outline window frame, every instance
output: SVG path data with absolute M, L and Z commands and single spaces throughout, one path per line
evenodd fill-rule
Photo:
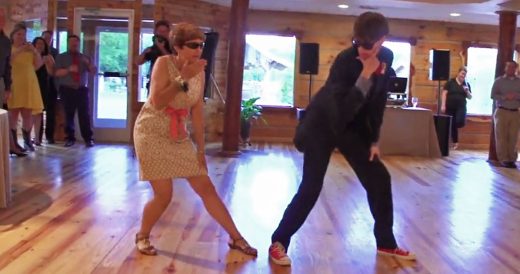
M 409 44 L 410 46 L 410 54 L 409 58 L 407 83 L 407 87 L 406 92 L 407 100 L 410 101 L 412 97 L 412 86 L 413 68 L 412 59 L 414 50 L 414 46 L 415 46 L 412 39 L 396 38 L 395 38 L 390 37 L 385 40 L 385 42 L 392 43 L 398 43 Z M 394 55 L 394 62 L 395 60 L 395 53 L 396 52 L 392 51 Z M 395 63 L 391 64 L 394 65 Z M 384 42 L 383 45 L 384 47 Z
M 302 42 L 300 38 L 302 36 L 297 33 L 291 32 L 278 33 L 280 32 L 265 32 L 251 31 L 245 34 L 247 35 L 270 36 L 288 37 L 295 39 L 294 63 L 293 76 L 293 82 L 292 101 L 291 105 L 279 105 L 265 104 L 259 103 L 257 104 L 263 108 L 264 112 L 267 110 L 268 112 L 272 110 L 276 111 L 281 110 L 292 110 L 296 109 L 296 92 L 297 88 L 296 87 L 298 79 L 297 73 L 298 75 L 297 65 L 299 61 L 299 43 Z M 243 86 L 244 79 L 242 79 L 242 84 Z M 244 55 L 245 53 L 245 46 L 244 48 Z M 242 94 L 243 96 L 243 89 Z M 245 57 L 244 60 L 245 63 Z
M 479 48 L 483 48 L 496 49 L 498 48 L 496 44 L 490 43 L 473 42 L 467 41 L 463 41 L 462 46 L 463 49 L 461 53 L 463 57 L 463 64 L 466 68 L 468 65 L 468 59 L 469 55 L 468 51 L 470 47 Z M 491 114 L 485 114 L 467 113 L 466 116 L 468 120 L 478 122 L 486 121 L 490 121 L 493 116 L 493 110 L 491 110 Z M 495 62 L 495 66 L 496 68 L 496 64 Z

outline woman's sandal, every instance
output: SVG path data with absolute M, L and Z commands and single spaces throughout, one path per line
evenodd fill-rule
M 232 239 L 228 242 L 228 246 L 232 249 L 233 249 L 237 250 L 247 255 L 254 256 L 256 257 L 258 252 L 256 251 L 258 250 L 250 246 L 246 240 L 242 237 L 237 239 Z
M 153 256 L 157 255 L 157 251 L 151 243 L 150 244 L 149 236 L 145 236 L 137 234 L 136 233 L 136 237 L 135 242 L 137 250 L 141 253 L 145 255 Z

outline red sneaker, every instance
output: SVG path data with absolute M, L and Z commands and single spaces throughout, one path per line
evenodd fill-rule
M 270 258 L 275 264 L 285 266 L 289 266 L 291 265 L 291 261 L 287 254 L 285 249 L 283 245 L 279 242 L 273 242 L 269 248 L 269 256 Z
M 377 251 L 378 254 L 386 256 L 392 256 L 400 259 L 407 260 L 416 260 L 416 255 L 406 250 L 399 248 L 392 249 L 378 248 Z

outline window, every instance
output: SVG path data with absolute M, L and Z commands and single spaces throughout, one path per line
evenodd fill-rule
M 58 49 L 59 53 L 62 53 L 66 51 L 67 49 L 67 31 L 59 31 L 58 36 L 59 44 Z
M 292 106 L 294 101 L 294 71 L 296 42 L 296 38 L 270 35 L 248 35 L 246 37 L 246 46 L 243 83 L 243 94 L 242 96 L 245 100 L 256 97 L 261 97 L 257 102 L 262 105 L 283 106 Z
M 409 79 L 410 74 L 411 52 L 411 47 L 410 43 L 406 42 L 399 42 L 385 41 L 382 45 L 388 48 L 393 51 L 394 57 L 392 67 L 396 73 L 396 77 L 401 77 Z M 409 85 L 407 85 L 406 91 L 408 94 Z
M 104 77 L 103 72 L 111 72 L 128 73 L 128 51 L 129 45 L 128 32 L 127 28 L 107 27 L 98 26 L 96 29 L 96 36 L 98 47 L 96 59 L 99 73 L 96 80 L 97 86 L 94 103 L 95 114 L 94 119 L 94 123 L 95 127 L 120 128 L 126 127 L 128 94 L 126 77 Z M 106 122 L 110 119 L 117 120 L 124 120 L 120 124 L 114 121 Z
M 468 50 L 468 54 L 467 67 L 468 71 L 466 79 L 469 84 L 470 84 L 473 96 L 471 100 L 468 100 L 467 107 L 467 112 L 470 114 L 485 115 L 491 115 L 493 101 L 490 99 L 491 89 L 495 79 L 495 70 L 498 50 L 493 48 L 486 48 L 470 47 Z
M 41 20 L 27 20 L 29 21 L 24 21 L 24 23 L 27 28 L 27 33 L 26 37 L 27 41 L 32 42 L 36 37 L 40 37 L 41 35 L 42 28 L 41 27 Z
M 149 75 L 151 74 L 150 67 L 151 62 L 145 62 L 143 65 L 139 66 L 139 74 L 138 97 L 138 102 L 145 102 L 148 97 L 148 90 L 146 86 L 149 80 Z M 149 28 L 143 28 L 141 33 L 140 42 L 140 46 L 139 55 L 147 48 L 153 45 L 152 36 L 153 38 L 153 29 Z

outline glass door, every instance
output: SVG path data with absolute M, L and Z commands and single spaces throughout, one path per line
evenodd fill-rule
M 89 87 L 91 92 L 91 110 L 93 123 L 94 137 L 95 141 L 120 142 L 130 142 L 130 112 L 130 100 L 132 60 L 132 49 L 133 23 L 134 17 L 133 10 L 113 9 L 97 9 L 75 8 L 75 34 L 80 34 L 83 53 L 89 56 L 97 68 L 97 72 L 89 81 Z
M 145 102 L 148 98 L 149 95 L 146 86 L 149 81 L 149 75 L 151 74 L 150 67 L 150 62 L 147 62 L 140 66 L 139 67 L 139 78 L 138 101 L 141 102 Z M 143 52 L 147 48 L 153 45 L 152 36 L 153 38 L 153 23 L 151 28 L 142 28 L 141 32 L 140 41 L 140 46 L 139 53 Z

